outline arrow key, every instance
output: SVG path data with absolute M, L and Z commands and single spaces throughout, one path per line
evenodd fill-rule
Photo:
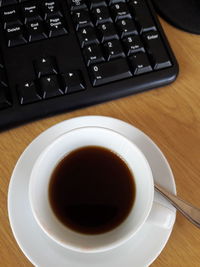
M 62 90 L 59 82 L 58 77 L 57 75 L 47 75 L 49 76 L 44 76 L 40 78 L 38 82 L 39 82 L 39 86 L 42 97 L 44 99 L 50 98 L 58 96 L 63 95 L 63 91 Z
M 82 77 L 80 71 L 73 71 L 62 74 L 62 78 L 65 90 L 64 88 L 64 90 L 66 94 L 72 93 L 84 90 L 85 88 Z
M 34 82 L 30 81 L 31 82 L 27 81 L 23 83 L 19 85 L 18 85 L 17 89 L 19 98 L 20 104 L 24 105 L 25 104 L 29 104 L 41 100 L 41 96 L 38 93 Z
M 56 62 L 54 57 L 48 56 L 49 57 L 45 56 L 38 59 L 33 62 L 34 66 L 35 72 L 38 78 L 39 78 L 44 75 L 57 74 L 58 72 L 58 70 Z

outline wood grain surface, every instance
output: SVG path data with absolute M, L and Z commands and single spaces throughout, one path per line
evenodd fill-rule
M 28 261 L 19 248 L 12 234 L 9 224 L 7 210 L 7 194 L 11 173 L 20 155 L 30 142 L 42 132 L 52 125 L 67 119 L 82 115 L 104 115 L 114 117 L 125 121 L 132 124 L 140 129 L 150 136 L 163 152 L 168 160 L 173 171 L 177 187 L 178 195 L 193 204 L 200 207 L 200 36 L 183 32 L 169 25 L 165 22 L 161 20 L 163 27 L 179 63 L 180 67 L 180 73 L 176 81 L 172 84 L 168 86 L 102 104 L 30 123 L 23 126 L 0 133 L 0 266 L 5 267 L 29 267 L 33 265 Z M 151 266 L 154 267 L 164 267 L 168 266 L 173 267 L 200 267 L 200 229 L 198 229 L 190 223 L 179 214 L 177 214 L 176 222 L 171 236 L 166 246 L 160 255 Z

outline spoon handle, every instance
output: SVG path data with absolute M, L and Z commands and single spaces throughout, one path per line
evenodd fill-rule
M 156 184 L 154 186 L 157 192 L 158 191 L 162 195 L 178 210 L 190 221 L 199 228 L 200 228 L 200 209 L 192 205 L 172 194 L 167 191 L 160 186 Z

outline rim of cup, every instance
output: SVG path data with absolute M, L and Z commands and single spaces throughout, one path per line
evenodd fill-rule
M 151 210 L 154 194 L 154 187 L 152 171 L 146 158 L 139 148 L 125 136 L 113 130 L 102 127 L 92 126 L 87 126 L 74 129 L 67 132 L 52 141 L 41 153 L 34 164 L 31 174 L 29 185 L 29 199 L 32 212 L 36 221 L 42 230 L 52 239 L 59 244 L 64 247 L 78 252 L 91 253 L 101 252 L 115 248 L 128 240 L 140 229 L 145 222 Z M 136 197 L 132 208 L 128 216 L 120 225 L 108 232 L 101 234 L 89 235 L 76 232 L 68 228 L 60 222 L 54 214 L 50 206 L 48 199 L 48 186 L 52 172 L 63 157 L 72 151 L 84 146 L 102 146 L 112 151 L 123 159 L 133 175 L 136 188 Z

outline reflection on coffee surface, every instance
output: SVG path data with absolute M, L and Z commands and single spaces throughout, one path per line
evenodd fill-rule
M 63 158 L 58 164 L 54 170 L 51 177 L 49 187 L 49 198 L 52 209 L 57 218 L 66 226 L 75 231 L 87 234 L 97 234 L 104 233 L 113 229 L 123 222 L 128 215 L 133 205 L 135 197 L 135 187 L 133 175 L 124 161 L 117 155 L 108 149 L 96 146 L 88 146 L 73 151 Z

